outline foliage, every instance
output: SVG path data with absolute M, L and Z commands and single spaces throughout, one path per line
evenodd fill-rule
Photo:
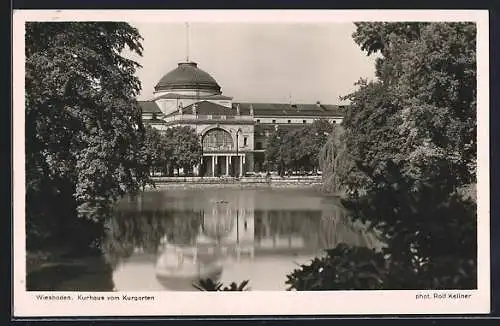
M 342 180 L 346 179 L 351 173 L 355 173 L 353 161 L 346 147 L 345 130 L 341 125 L 336 125 L 331 133 L 322 149 L 320 151 L 319 162 L 322 173 L 322 191 L 329 193 L 333 193 L 341 196 L 345 190 L 343 186 Z
M 200 291 L 246 291 L 250 290 L 247 287 L 249 280 L 245 280 L 238 284 L 236 282 L 232 282 L 229 286 L 225 286 L 221 283 L 217 281 L 210 279 L 204 279 L 197 281 L 199 282 L 192 285 Z
M 79 240 L 86 242 L 101 235 L 102 229 L 99 225 L 109 213 L 112 203 L 128 192 L 136 192 L 148 179 L 147 170 L 141 152 L 143 133 L 140 111 L 135 99 L 140 89 L 140 82 L 134 75 L 138 64 L 119 55 L 127 47 L 136 54 L 142 55 L 141 37 L 136 29 L 125 23 L 89 22 L 64 23 L 30 22 L 26 24 L 26 84 L 25 93 L 26 115 L 26 185 L 28 246 L 34 245 L 37 240 L 47 241 L 52 237 L 75 242 L 79 235 L 85 238 Z
M 342 125 L 344 129 L 345 160 L 336 160 L 330 161 L 330 172 L 343 191 L 343 204 L 351 213 L 353 218 L 364 223 L 381 234 L 386 245 L 382 252 L 387 261 L 387 269 L 383 289 L 430 289 L 475 288 L 477 284 L 477 222 L 475 198 L 471 198 L 476 181 L 476 84 L 475 25 L 471 23 L 359 23 L 353 37 L 364 51 L 381 54 L 376 67 L 378 80 L 370 82 L 360 80 L 356 91 L 346 97 L 351 103 Z M 343 147 L 337 145 L 335 149 L 324 149 L 330 158 Z M 366 259 L 353 255 L 352 260 L 358 264 Z
M 172 167 L 177 169 L 182 168 L 185 172 L 191 170 L 193 166 L 199 165 L 202 155 L 202 147 L 201 142 L 194 128 L 187 126 L 176 127 L 167 129 L 164 136 L 166 148 L 166 152 L 169 153 L 170 158 L 168 162 Z
M 366 51 L 368 55 L 379 52 L 386 57 L 389 55 L 389 51 L 391 44 L 392 35 L 404 39 L 410 42 L 418 39 L 420 34 L 421 29 L 428 25 L 428 23 L 402 22 L 359 22 L 355 24 L 356 30 L 353 34 L 354 41 L 360 46 L 361 50 Z
M 407 38 L 392 31 L 388 32 L 391 45 L 383 49 L 385 59 L 378 67 L 381 78 L 380 82 L 362 85 L 351 97 L 353 107 L 344 124 L 348 132 L 347 146 L 355 158 L 356 166 L 369 183 L 363 182 L 365 194 L 352 194 L 346 198 L 345 203 L 355 216 L 370 223 L 372 227 L 382 230 L 388 244 L 387 252 L 393 262 L 393 271 L 399 270 L 405 277 L 392 277 L 393 287 L 456 288 L 474 288 L 476 280 L 476 220 L 475 203 L 460 196 L 460 190 L 475 183 L 476 120 L 475 25 L 462 23 L 435 23 L 418 26 L 418 37 Z M 347 179 L 345 184 L 352 188 L 360 188 L 360 180 Z M 390 78 L 384 79 L 385 71 L 390 71 Z M 379 106 L 372 100 L 379 99 Z
M 377 57 L 376 62 L 376 76 L 385 82 L 390 81 L 393 76 L 397 76 L 397 71 L 398 67 L 392 67 L 392 59 L 396 56 L 391 51 L 402 38 L 406 42 L 413 42 L 418 40 L 422 29 L 426 27 L 429 23 L 403 22 L 360 22 L 355 24 L 356 30 L 353 34 L 354 41 L 360 46 L 361 50 L 366 51 L 368 55 L 380 53 L 381 57 Z
M 285 132 L 285 131 L 278 129 L 268 137 L 266 148 L 266 161 L 271 165 L 277 166 L 281 174 L 287 169 L 300 170 L 300 169 L 309 171 L 319 166 L 319 157 L 321 150 L 326 142 L 328 135 L 333 131 L 333 125 L 326 120 L 319 119 L 308 125 Z
M 322 149 L 327 140 L 328 136 L 333 130 L 334 125 L 326 120 L 322 119 L 315 120 L 311 125 L 303 127 L 300 134 L 298 152 L 298 161 L 301 162 L 303 167 L 311 166 L 315 167 L 319 167 L 319 157 Z
M 148 125 L 145 128 L 145 136 L 144 145 L 142 149 L 147 160 L 147 166 L 154 170 L 164 170 L 168 163 L 170 158 L 171 153 L 167 147 L 167 143 L 164 136 L 156 129 Z
M 344 244 L 340 244 L 334 249 L 327 250 L 327 255 L 323 257 L 313 259 L 308 265 L 300 265 L 300 269 L 297 269 L 287 276 L 286 284 L 289 284 L 289 290 L 307 291 L 320 290 L 369 290 L 382 289 L 386 278 L 386 263 L 382 254 L 371 249 L 360 247 L 351 247 Z
M 277 129 L 267 138 L 266 142 L 265 159 L 268 170 L 272 170 L 277 169 L 280 175 L 284 174 L 285 165 L 284 160 L 282 154 L 282 140 L 286 134 L 283 130 Z
M 174 127 L 168 129 L 163 133 L 150 126 L 146 126 L 145 131 L 145 145 L 143 148 L 144 157 L 148 157 L 147 166 L 155 170 L 160 170 L 167 174 L 171 175 L 173 170 L 182 168 L 186 172 L 191 171 L 192 167 L 198 165 L 202 156 L 202 149 L 200 141 L 195 129 L 188 126 Z

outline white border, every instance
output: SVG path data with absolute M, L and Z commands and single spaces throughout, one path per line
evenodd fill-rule
M 241 11 L 233 10 L 215 11 L 155 10 L 137 11 L 119 10 L 23 11 L 14 11 L 13 24 L 13 149 L 14 233 L 13 314 L 17 317 L 50 316 L 69 316 L 190 315 L 312 315 L 335 314 L 446 314 L 490 313 L 490 263 L 489 176 L 489 27 L 487 11 L 419 10 L 406 11 L 398 10 L 371 10 L 305 11 L 291 10 Z M 328 23 L 362 21 L 475 21 L 477 25 L 477 65 L 478 87 L 477 97 L 478 165 L 478 290 L 459 292 L 472 294 L 471 300 L 414 300 L 417 293 L 450 293 L 454 291 L 349 291 L 327 292 L 266 292 L 216 293 L 196 292 L 188 293 L 166 292 L 128 293 L 132 295 L 155 295 L 155 301 L 135 302 L 121 302 L 44 301 L 35 299 L 35 293 L 24 291 L 25 273 L 25 226 L 24 222 L 25 202 L 24 103 L 24 22 L 33 21 L 106 21 L 153 22 L 261 22 L 276 23 L 319 22 Z M 77 293 L 48 293 L 43 294 L 70 294 L 75 298 Z

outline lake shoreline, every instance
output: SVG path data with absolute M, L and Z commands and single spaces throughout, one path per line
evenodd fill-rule
M 155 182 L 154 186 L 146 186 L 144 190 L 162 190 L 174 188 L 176 189 L 180 188 L 187 189 L 214 188 L 224 188 L 247 189 L 278 189 L 282 188 L 293 189 L 301 189 L 301 188 L 321 190 L 322 186 L 322 182 L 305 180 L 303 181 L 289 180 L 272 181 L 268 182 L 262 181 L 258 182 L 238 180 L 213 181 L 208 181 L 153 181 Z

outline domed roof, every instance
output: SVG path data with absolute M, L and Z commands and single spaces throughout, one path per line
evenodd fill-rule
M 175 89 L 194 89 L 212 91 L 220 94 L 220 87 L 212 76 L 197 67 L 197 63 L 193 62 L 183 62 L 178 64 L 178 67 L 163 76 L 155 87 L 155 91 L 165 91 Z

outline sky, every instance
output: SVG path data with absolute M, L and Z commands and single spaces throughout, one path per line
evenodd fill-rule
M 207 23 L 197 22 L 189 24 L 189 34 L 185 23 L 129 23 L 138 29 L 144 39 L 142 43 L 144 48 L 142 57 L 133 55 L 132 58 L 143 66 L 136 73 L 142 84 L 142 91 L 138 100 L 151 99 L 154 87 L 163 75 L 176 68 L 178 63 L 186 61 L 188 51 L 190 61 L 198 62 L 198 67 L 211 75 L 221 87 L 222 93 L 241 102 L 309 103 L 340 104 L 339 96 L 345 95 L 355 89 L 354 84 L 359 78 L 374 79 L 374 57 L 368 57 L 354 42 L 351 36 L 355 29 L 352 23 L 275 23 Z M 189 52 L 187 45 L 189 38 Z

